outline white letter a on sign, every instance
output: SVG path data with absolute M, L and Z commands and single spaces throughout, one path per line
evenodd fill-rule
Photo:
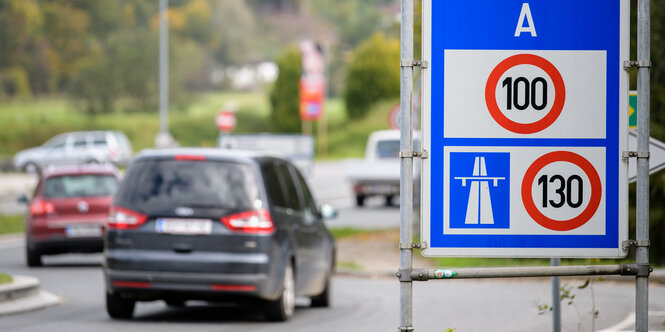
M 535 26 L 532 17 L 529 4 L 527 3 L 523 3 L 521 11 L 515 32 L 515 37 L 519 37 L 522 32 L 530 32 L 532 37 L 537 37 Z M 524 27 L 524 20 L 526 16 L 528 26 Z

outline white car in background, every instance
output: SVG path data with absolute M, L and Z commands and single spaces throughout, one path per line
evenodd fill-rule
M 118 131 L 80 131 L 60 134 L 50 139 L 43 145 L 18 152 L 15 156 L 13 162 L 16 169 L 31 173 L 38 173 L 50 165 L 80 164 L 87 163 L 112 163 L 116 165 L 124 165 L 129 161 L 133 153 L 131 143 L 123 133 Z

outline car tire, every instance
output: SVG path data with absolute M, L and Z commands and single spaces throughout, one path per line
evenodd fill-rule
M 106 295 L 106 306 L 107 312 L 110 317 L 114 319 L 128 319 L 132 317 L 135 306 L 135 301 L 127 299 L 122 298 L 117 295 L 111 294 L 107 292 Z
M 326 275 L 325 287 L 322 293 L 318 295 L 311 298 L 311 307 L 324 308 L 330 307 L 331 305 L 330 275 L 328 275 L 327 277 Z
M 356 206 L 360 207 L 364 206 L 365 200 L 365 196 L 363 195 L 356 195 Z
M 333 258 L 330 264 L 330 269 L 327 273 L 325 279 L 325 286 L 323 291 L 318 295 L 311 297 L 311 307 L 325 308 L 330 307 L 332 302 L 331 285 L 331 277 L 333 273 L 335 264 Z M 334 257 L 334 255 L 330 257 Z
M 276 300 L 267 302 L 266 305 L 265 312 L 266 318 L 270 321 L 286 321 L 292 316 L 295 308 L 295 283 L 293 266 L 289 263 L 285 268 L 281 296 Z
M 392 195 L 386 195 L 385 198 L 385 205 L 388 206 L 393 206 L 393 201 L 392 203 L 394 196 Z
M 43 266 L 43 263 L 41 255 L 38 251 L 32 249 L 31 250 L 27 244 L 26 247 L 26 262 L 28 267 L 38 267 Z
M 39 174 L 41 171 L 40 167 L 35 163 L 33 162 L 28 162 L 23 166 L 23 170 L 25 173 L 32 174 Z

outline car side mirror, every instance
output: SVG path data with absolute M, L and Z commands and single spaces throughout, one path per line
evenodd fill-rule
M 320 208 L 320 212 L 323 219 L 332 219 L 337 217 L 338 215 L 338 211 L 332 205 L 328 204 L 322 204 Z
M 21 194 L 21 195 L 17 197 L 17 202 L 20 204 L 28 204 L 29 202 L 29 200 L 25 194 Z

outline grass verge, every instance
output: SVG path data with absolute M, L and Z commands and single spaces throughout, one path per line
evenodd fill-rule
M 5 273 L 0 273 L 0 284 L 4 284 L 11 283 L 13 280 L 13 278 L 9 275 Z
M 334 239 L 339 240 L 351 237 L 361 236 L 378 232 L 374 230 L 368 230 L 349 227 L 344 227 L 340 228 L 335 228 L 329 229 Z
M 5 234 L 17 233 L 24 232 L 25 227 L 24 224 L 24 215 L 0 215 L 0 235 Z

